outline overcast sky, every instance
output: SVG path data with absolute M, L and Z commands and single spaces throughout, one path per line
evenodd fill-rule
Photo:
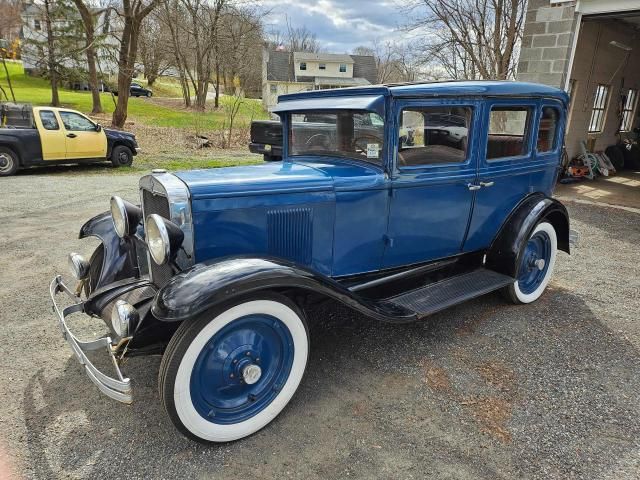
M 403 22 L 398 13 L 398 7 L 394 0 L 326 0 L 263 0 L 262 4 L 272 11 L 265 21 L 268 29 L 286 30 L 287 17 L 293 27 L 305 26 L 317 36 L 323 50 L 332 53 L 349 53 L 356 47 L 362 45 L 370 46 L 375 39 L 385 40 L 398 38 L 399 34 L 394 32 L 395 28 Z

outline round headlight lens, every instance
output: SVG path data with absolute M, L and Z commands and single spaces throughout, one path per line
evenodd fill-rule
M 159 265 L 163 265 L 168 261 L 170 253 L 170 241 L 168 232 L 163 218 L 156 214 L 152 214 L 147 217 L 145 232 L 147 244 L 152 259 Z
M 132 305 L 123 300 L 117 300 L 113 308 L 111 315 L 111 321 L 113 329 L 118 336 L 123 338 L 129 336 L 139 321 L 139 313 Z
M 128 225 L 128 221 L 126 208 L 123 200 L 120 197 L 114 196 L 111 198 L 110 207 L 111 215 L 113 222 L 115 230 L 119 237 L 123 238 L 127 235 Z
M 74 277 L 78 280 L 83 280 L 87 278 L 89 274 L 90 267 L 89 262 L 80 255 L 72 252 L 68 257 L 68 263 L 71 271 Z

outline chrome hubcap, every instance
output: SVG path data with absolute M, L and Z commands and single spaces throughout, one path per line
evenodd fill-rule
M 545 260 L 543 259 L 539 259 L 534 262 L 534 265 L 541 271 L 543 270 L 546 264 Z
M 0 153 L 0 172 L 6 172 L 10 171 L 13 165 L 13 160 L 9 155 Z
M 262 370 L 259 366 L 254 364 L 247 365 L 242 371 L 242 377 L 246 384 L 251 385 L 256 383 L 260 378 L 262 374 Z

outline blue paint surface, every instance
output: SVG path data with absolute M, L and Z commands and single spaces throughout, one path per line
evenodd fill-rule
M 189 186 L 192 197 L 196 263 L 222 257 L 244 254 L 266 254 L 294 261 L 327 275 L 337 277 L 428 261 L 460 253 L 487 249 L 510 213 L 527 195 L 537 192 L 551 195 L 557 177 L 568 99 L 565 92 L 551 87 L 520 82 L 490 82 L 449 82 L 415 85 L 366 87 L 306 92 L 281 96 L 278 109 L 286 129 L 290 111 L 296 111 L 304 105 L 325 105 L 327 109 L 367 108 L 384 113 L 385 133 L 382 165 L 375 165 L 364 161 L 327 156 L 288 157 L 287 134 L 283 147 L 284 161 L 251 166 L 189 171 L 176 174 Z M 472 109 L 467 158 L 462 163 L 404 167 L 397 164 L 400 110 L 406 106 L 467 106 Z M 493 105 L 530 107 L 532 114 L 525 155 L 487 161 L 487 139 L 490 110 Z M 559 113 L 559 128 L 553 152 L 537 153 L 536 136 L 544 106 L 555 106 Z M 490 185 L 477 190 L 467 188 L 481 183 Z
M 196 411 L 205 419 L 215 424 L 234 424 L 247 420 L 262 411 L 271 403 L 288 379 L 294 359 L 294 347 L 291 335 L 285 324 L 274 317 L 266 315 L 250 315 L 233 321 L 218 331 L 204 346 L 193 367 L 190 383 L 191 400 Z M 243 381 L 243 370 L 249 365 L 258 365 L 261 370 L 261 376 L 256 383 L 249 385 Z

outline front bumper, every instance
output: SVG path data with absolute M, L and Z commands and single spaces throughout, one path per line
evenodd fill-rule
M 118 364 L 110 336 L 104 337 L 91 341 L 79 341 L 68 328 L 65 320 L 68 315 L 79 312 L 84 312 L 84 304 L 81 299 L 70 290 L 63 282 L 61 276 L 56 276 L 50 284 L 50 294 L 53 305 L 63 337 L 68 343 L 79 361 L 84 367 L 86 373 L 94 384 L 107 396 L 122 403 L 131 404 L 133 400 L 130 379 L 123 376 Z M 85 352 L 99 350 L 106 349 L 115 369 L 117 378 L 109 377 L 97 369 L 86 356 Z M 55 299 L 57 294 L 63 292 L 67 294 L 75 303 L 61 310 L 56 303 Z

